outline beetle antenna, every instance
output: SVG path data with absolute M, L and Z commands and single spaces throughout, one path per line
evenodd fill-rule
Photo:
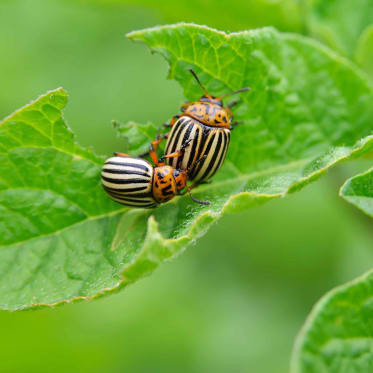
M 191 192 L 192 187 L 188 187 L 187 190 L 192 200 L 196 203 L 203 205 L 210 205 L 210 202 L 208 201 L 202 201 L 195 199 Z
M 232 92 L 219 97 L 221 99 L 227 97 L 243 92 L 249 91 L 252 89 L 249 87 L 245 87 L 247 88 L 242 88 L 238 90 Z
M 197 75 L 193 70 L 193 69 L 190 68 L 189 70 L 194 77 L 197 82 L 207 96 L 208 94 L 208 93 L 206 89 L 202 84 L 199 79 Z

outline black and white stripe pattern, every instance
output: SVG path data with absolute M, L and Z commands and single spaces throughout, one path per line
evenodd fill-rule
M 185 116 L 179 119 L 173 126 L 167 141 L 165 152 L 166 155 L 179 151 L 184 143 L 191 139 L 192 139 L 185 151 L 184 155 L 181 157 L 177 157 L 169 159 L 168 164 L 177 169 L 182 169 L 184 170 L 191 166 L 198 158 L 196 157 L 199 153 L 203 135 L 203 126 L 197 121 Z
M 157 204 L 152 195 L 153 168 L 148 161 L 139 158 L 125 157 L 112 157 L 107 160 L 102 168 L 101 177 L 102 185 L 109 196 L 115 201 L 124 205 L 136 207 L 148 208 L 155 207 Z
M 201 182 L 210 179 L 218 170 L 224 161 L 230 140 L 230 130 L 222 128 L 206 126 L 198 121 L 187 116 L 183 116 L 174 124 L 170 133 L 165 150 L 166 155 L 179 151 L 184 143 L 190 139 L 192 139 L 185 151 L 182 157 L 176 157 L 168 160 L 168 164 L 178 169 L 186 169 L 199 159 L 206 155 L 205 159 L 197 164 L 191 171 L 189 175 L 189 180 Z
M 203 143 L 203 147 L 200 154 L 198 157 L 199 160 L 202 156 L 206 155 L 205 159 L 197 164 L 192 171 L 189 177 L 191 181 L 192 180 L 199 181 L 199 182 L 208 180 L 219 170 L 222 165 L 226 155 L 230 141 L 230 130 L 223 128 L 211 128 L 208 133 Z

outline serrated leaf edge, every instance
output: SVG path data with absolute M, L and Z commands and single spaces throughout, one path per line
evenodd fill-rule
M 140 42 L 144 42 L 144 40 L 138 37 L 143 33 L 157 31 L 161 29 L 176 29 L 179 27 L 189 27 L 204 30 L 213 31 L 220 35 L 224 36 L 226 39 L 237 36 L 244 35 L 254 35 L 261 32 L 266 31 L 272 32 L 280 36 L 281 38 L 291 40 L 299 40 L 318 49 L 323 53 L 329 56 L 340 63 L 347 65 L 355 71 L 359 76 L 370 88 L 373 92 L 373 84 L 366 73 L 354 62 L 347 58 L 339 54 L 334 50 L 320 41 L 305 35 L 286 32 L 279 32 L 275 27 L 268 26 L 260 28 L 229 33 L 209 27 L 205 25 L 200 25 L 193 23 L 180 22 L 180 23 L 156 26 L 134 31 L 125 34 L 125 37 L 133 41 Z M 148 45 L 150 50 L 157 51 Z

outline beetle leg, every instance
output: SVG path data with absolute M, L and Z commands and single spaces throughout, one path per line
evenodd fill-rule
M 120 157 L 130 157 L 130 155 L 125 153 L 118 152 L 114 152 L 114 155 Z
M 168 134 L 160 135 L 162 134 L 157 134 L 156 138 L 151 143 L 149 149 L 149 151 L 141 154 L 140 153 L 139 157 L 144 157 L 148 155 L 150 156 L 155 165 L 158 165 L 159 160 L 158 159 L 158 155 L 157 157 L 156 150 L 157 150 L 160 143 L 165 139 L 167 139 L 169 134 L 167 133 Z
M 158 158 L 156 151 L 157 150 L 160 143 L 163 139 L 163 135 L 161 138 L 161 135 L 157 134 L 156 139 L 151 142 L 151 144 L 149 148 L 149 152 L 147 153 L 145 153 L 145 155 L 149 154 L 155 166 L 161 166 L 160 161 Z
M 228 105 L 226 105 L 230 108 L 231 108 L 235 106 L 242 101 L 240 100 L 236 100 L 232 102 Z
M 189 139 L 183 143 L 179 151 L 165 155 L 163 155 L 160 159 L 160 161 L 163 161 L 165 159 L 179 157 L 183 155 L 185 151 L 185 150 L 189 145 L 193 139 L 194 138 L 191 138 Z
M 167 134 L 163 136 L 159 135 L 157 135 L 155 140 L 152 141 L 149 150 L 149 155 L 151 158 L 155 166 L 162 166 L 163 164 L 162 160 L 158 158 L 156 151 L 157 150 L 159 145 L 163 139 L 168 137 L 168 134 Z
M 184 154 L 181 152 L 175 152 L 167 155 L 163 155 L 160 159 L 162 161 L 164 159 L 168 159 L 182 156 Z
M 232 122 L 230 126 L 230 130 L 232 130 L 236 127 L 235 126 L 245 123 L 242 121 L 235 121 L 233 122 Z
M 153 162 L 153 163 L 156 167 L 161 166 L 160 161 L 159 162 L 158 157 L 156 153 L 152 148 L 149 152 L 149 154 Z
M 191 186 L 187 187 L 185 191 L 181 193 L 180 194 L 180 195 L 184 195 L 188 192 L 190 196 L 193 201 L 199 204 L 204 205 L 210 205 L 210 202 L 208 201 L 202 201 L 195 199 L 191 192 L 191 191 L 199 185 L 202 184 L 207 183 L 209 182 L 196 182 Z M 204 155 L 193 163 L 189 168 L 185 170 L 187 173 L 188 174 L 190 170 L 191 170 L 200 162 L 204 160 L 207 156 L 208 155 Z
M 166 127 L 170 127 L 169 128 L 173 126 L 180 117 L 182 115 L 176 115 L 172 117 L 170 121 L 171 122 L 168 122 L 164 123 L 165 128 Z
M 191 192 L 191 189 L 193 187 L 188 188 L 187 190 L 192 200 L 196 203 L 203 205 L 209 205 L 211 204 L 210 201 L 203 201 L 195 199 Z
M 212 180 L 205 180 L 207 181 L 202 181 L 198 183 L 198 185 L 209 184 L 213 183 L 212 182 Z
M 195 182 L 192 186 L 185 188 L 187 189 L 179 194 L 181 195 L 185 195 L 185 194 L 199 186 L 199 185 L 203 183 L 198 182 Z
M 201 184 L 205 183 L 204 182 L 200 183 L 196 182 L 198 183 L 194 183 L 192 186 L 188 187 L 187 188 L 184 192 L 180 193 L 180 195 L 184 195 L 188 192 L 192 200 L 196 203 L 203 205 L 209 205 L 211 204 L 210 201 L 203 201 L 195 199 L 191 192 L 192 190 Z

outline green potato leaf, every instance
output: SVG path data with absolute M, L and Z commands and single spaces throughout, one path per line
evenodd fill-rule
M 144 41 L 154 50 L 165 56 L 170 65 L 170 77 L 179 81 L 188 100 L 200 97 L 201 91 L 188 70 L 191 66 L 211 93 L 219 95 L 250 85 L 252 91 L 241 95 L 241 103 L 235 109 L 235 118 L 245 122 L 234 129 L 227 160 L 211 184 L 199 186 L 195 191 L 195 198 L 212 201 L 210 206 L 196 205 L 188 196 L 178 197 L 154 210 L 131 209 L 114 203 L 105 194 L 100 185 L 100 169 L 104 159 L 77 145 L 61 114 L 66 102 L 66 93 L 60 89 L 50 92 L 0 122 L 0 305 L 2 309 L 14 310 L 92 298 L 120 289 L 149 273 L 161 263 L 178 255 L 224 213 L 243 210 L 298 190 L 319 177 L 330 167 L 343 160 L 359 156 L 372 149 L 373 91 L 354 66 L 312 40 L 291 34 L 282 34 L 272 29 L 265 29 L 229 34 L 196 25 L 181 24 L 155 28 L 131 33 L 128 38 Z M 138 125 L 118 126 L 122 135 L 129 136 L 131 153 L 138 154 L 145 145 Z M 150 138 L 151 127 L 142 127 L 145 138 Z
M 317 303 L 298 336 L 292 356 L 291 373 L 296 373 L 371 372 L 373 364 L 373 326 L 372 317 L 373 271 L 368 273 L 353 281 L 330 291 Z
M 308 0 L 305 4 L 306 14 L 306 25 L 309 33 L 326 43 L 339 52 L 351 58 L 353 58 L 361 36 L 365 29 L 373 24 L 373 0 L 357 0 L 353 1 L 347 0 Z
M 351 178 L 347 180 L 340 190 L 340 194 L 344 199 L 357 207 L 368 215 L 373 217 L 373 169 L 368 170 L 368 171 Z
M 113 126 L 117 131 L 118 136 L 123 139 L 125 143 L 123 149 L 124 152 L 130 153 L 131 151 L 135 151 L 137 155 L 137 153 L 146 153 L 149 149 L 151 141 L 155 139 L 156 135 L 160 132 L 152 123 L 142 124 L 137 123 L 133 122 L 129 122 L 124 124 L 114 121 L 113 122 Z

